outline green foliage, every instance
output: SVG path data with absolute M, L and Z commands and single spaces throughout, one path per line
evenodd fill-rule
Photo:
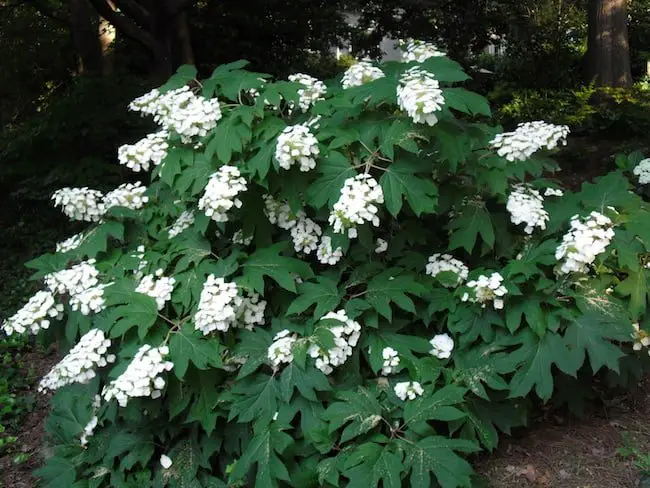
M 525 424 L 529 399 L 550 400 L 575 377 L 589 378 L 599 373 L 618 385 L 633 381 L 642 368 L 633 344 L 633 318 L 645 326 L 647 272 L 643 271 L 650 251 L 647 217 L 650 207 L 634 192 L 622 169 L 561 197 L 549 197 L 544 203 L 551 217 L 548 228 L 528 235 L 510 222 L 505 206 L 508 187 L 526 180 L 543 192 L 548 182 L 537 177 L 555 164 L 538 155 L 524 162 L 509 162 L 489 149 L 489 141 L 498 131 L 478 119 L 490 113 L 486 100 L 455 84 L 467 78 L 460 66 L 446 58 L 433 58 L 422 65 L 440 78 L 444 98 L 449 100 L 435 125 L 415 124 L 398 109 L 395 98 L 399 77 L 409 64 L 384 64 L 385 78 L 345 91 L 328 81 L 328 95 L 307 113 L 287 109 L 298 87 L 285 82 L 259 84 L 264 74 L 245 71 L 243 62 L 221 67 L 200 84 L 205 93 L 221 98 L 223 117 L 198 145 L 181 143 L 173 134 L 166 160 L 154 170 L 144 210 L 112 212 L 92 228 L 99 240 L 76 251 L 31 261 L 37 276 L 93 256 L 104 282 L 116 282 L 105 290 L 107 308 L 94 317 L 82 317 L 65 306 L 71 320 L 53 331 L 71 343 L 91 327 L 100 327 L 112 340 L 117 364 L 100 370 L 92 383 L 64 388 L 53 397 L 54 412 L 46 425 L 56 452 L 39 473 L 46 486 L 219 487 L 223 486 L 292 487 L 471 487 L 472 468 L 464 457 L 481 449 L 495 449 L 500 433 Z M 203 334 L 195 329 L 195 318 L 205 277 L 211 274 L 236 284 L 241 291 L 260 293 L 266 302 L 265 324 Z M 95 412 L 91 401 L 106 383 L 122 373 L 141 344 L 167 345 L 174 370 L 166 374 L 161 398 L 132 398 L 125 408 L 105 401 Z M 588 215 L 590 211 L 609 212 L 614 220 L 615 239 L 584 274 L 557 275 L 555 251 L 574 214 Z M 378 182 L 386 197 L 376 210 L 381 225 L 358 224 L 358 238 L 334 233 L 327 220 L 346 180 L 365 168 Z M 229 209 L 227 222 L 214 222 L 197 210 L 196 222 L 173 239 L 166 233 L 183 209 L 194 209 L 210 174 L 225 164 L 237 166 L 248 183 L 240 206 Z M 263 214 L 266 193 L 313 218 L 344 256 L 335 266 L 294 250 L 290 232 L 270 223 Z M 503 310 L 463 300 L 467 288 L 447 273 L 434 278 L 424 273 L 428 256 L 449 252 L 469 266 L 471 279 L 499 270 L 507 290 Z M 314 171 L 283 170 L 273 158 L 278 133 L 287 125 L 310 121 L 315 113 L 322 117 L 312 126 L 320 151 Z M 312 348 L 332 350 L 343 325 L 325 314 L 341 310 L 361 326 L 359 342 L 351 345 L 348 359 L 326 375 L 315 366 Z M 136 293 L 134 272 L 150 273 L 158 269 L 177 280 L 171 301 L 158 310 L 152 298 Z M 280 330 L 293 340 L 291 362 L 273 365 L 268 350 Z M 431 337 L 446 332 L 455 342 L 450 357 L 432 353 Z M 79 437 L 93 412 L 100 421 L 86 448 L 79 447 Z M 401 362 L 390 374 L 381 374 L 386 347 L 396 350 Z M 413 399 L 401 400 L 397 384 L 416 381 L 423 391 Z M 193 73 L 185 67 L 166 87 L 183 85 Z M 131 255 L 144 245 L 144 270 Z M 240 230 L 253 237 L 249 245 L 232 238 Z M 376 253 L 376 237 L 388 241 L 388 251 Z M 166 470 L 158 461 L 163 453 L 174 461 Z M 263 104 L 265 98 L 278 101 L 279 109 Z M 248 94 L 253 87 L 261 92 L 256 100 Z

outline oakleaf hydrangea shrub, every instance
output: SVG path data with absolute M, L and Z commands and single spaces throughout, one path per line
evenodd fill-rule
M 28 263 L 43 290 L 1 325 L 6 334 L 38 334 L 61 341 L 65 357 L 41 383 L 43 391 L 55 391 L 47 429 L 54 454 L 38 473 L 48 487 L 384 487 L 469 487 L 473 472 L 467 456 L 497 447 L 499 435 L 526 423 L 528 405 L 553 400 L 578 410 L 594 376 L 614 387 L 636 382 L 648 357 L 647 289 L 650 257 L 650 208 L 634 191 L 632 168 L 621 168 L 571 193 L 547 177 L 558 169 L 549 153 L 566 142 L 568 129 L 534 120 L 508 133 L 487 123 L 491 111 L 484 98 L 459 86 L 467 78 L 460 66 L 426 44 L 414 43 L 403 63 L 359 63 L 335 80 L 324 82 L 299 73 L 285 81 L 246 71 L 244 61 L 218 67 L 209 79 L 197 80 L 195 70 L 184 66 L 167 84 L 135 100 L 129 108 L 161 125 L 157 132 L 116 152 L 116 160 L 147 181 L 125 184 L 107 194 L 87 187 L 57 191 L 53 203 L 72 219 L 89 222 L 87 230 L 59 244 L 56 251 Z

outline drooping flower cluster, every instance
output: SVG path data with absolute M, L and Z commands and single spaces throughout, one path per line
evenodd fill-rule
M 181 214 L 168 230 L 168 237 L 171 239 L 175 237 L 188 228 L 193 225 L 195 220 L 195 216 L 194 211 L 189 211 L 185 210 Z
M 253 235 L 245 236 L 244 235 L 243 230 L 239 229 L 234 233 L 232 237 L 232 241 L 234 244 L 238 244 L 246 246 L 250 245 L 254 237 Z
M 242 303 L 242 299 L 238 293 L 237 286 L 233 283 L 226 282 L 223 278 L 217 278 L 212 274 L 207 277 L 201 292 L 198 310 L 194 317 L 194 324 L 196 329 L 201 331 L 205 335 L 215 330 L 225 332 L 236 322 L 238 309 Z
M 650 183 L 650 157 L 639 162 L 637 166 L 633 170 L 633 174 L 639 177 L 638 178 L 639 184 L 644 185 Z
M 299 83 L 305 88 L 298 89 L 299 101 L 299 106 L 302 112 L 307 112 L 312 105 L 323 98 L 327 90 L 325 84 L 319 80 L 306 74 L 299 73 L 288 76 L 289 81 Z
M 511 222 L 515 225 L 525 224 L 524 232 L 528 234 L 532 234 L 536 227 L 544 230 L 549 219 L 549 213 L 544 209 L 543 202 L 544 200 L 538 191 L 525 185 L 516 185 L 508 196 L 506 208 L 510 214 Z
M 634 341 L 633 348 L 635 351 L 639 351 L 646 347 L 646 348 L 650 346 L 650 334 L 646 331 L 640 328 L 639 323 L 632 323 L 634 330 L 632 334 L 632 337 Z M 650 349 L 647 353 L 650 354 Z
M 556 196 L 560 197 L 564 195 L 564 193 L 561 189 L 546 188 L 544 193 L 544 197 L 555 196 Z
M 409 400 L 413 400 L 424 393 L 423 389 L 419 382 L 398 382 L 394 387 L 394 391 L 397 397 L 404 401 Z
M 106 353 L 111 345 L 111 341 L 105 337 L 104 332 L 98 329 L 91 329 L 88 333 L 84 334 L 76 345 L 70 351 L 41 381 L 38 388 L 40 392 L 48 390 L 53 391 L 67 385 L 75 383 L 86 384 L 96 376 L 96 369 L 103 367 L 115 361 L 115 355 Z
M 555 256 L 557 260 L 564 260 L 559 269 L 559 274 L 577 273 L 575 272 L 585 273 L 598 255 L 605 252 L 614 235 L 611 218 L 594 211 L 588 217 L 581 219 L 577 214 L 571 218 L 571 227 L 568 233 L 564 235 L 562 243 L 558 246 Z
M 306 172 L 316 167 L 316 158 L 320 152 L 317 139 L 312 133 L 308 124 L 297 124 L 285 128 L 278 138 L 275 150 L 275 158 L 281 168 L 288 170 L 295 164 L 299 164 L 300 171 Z
M 274 369 L 278 369 L 281 364 L 287 364 L 292 362 L 293 358 L 293 353 L 292 348 L 298 337 L 290 331 L 285 329 L 275 335 L 273 339 L 274 342 L 270 345 L 267 352 L 267 356 Z
M 264 325 L 265 321 L 264 314 L 267 302 L 261 298 L 260 294 L 247 292 L 242 298 L 241 303 L 238 308 L 236 314 L 237 325 L 245 328 L 249 330 L 253 329 L 255 325 Z
M 408 70 L 402 75 L 397 91 L 397 99 L 400 109 L 406 112 L 412 119 L 414 123 L 425 123 L 432 127 L 439 120 L 435 113 L 441 110 L 445 102 L 439 83 L 432 74 L 417 67 L 413 67 Z
M 428 263 L 425 270 L 426 274 L 435 277 L 444 272 L 454 273 L 457 276 L 455 284 L 444 281 L 442 282 L 443 286 L 451 288 L 460 284 L 467 279 L 469 272 L 469 268 L 461 261 L 448 254 L 444 254 L 436 253 L 428 258 Z
M 445 55 L 445 53 L 438 50 L 434 44 L 424 41 L 411 39 L 405 42 L 404 50 L 402 56 L 402 62 L 422 62 L 432 57 L 441 57 Z
M 377 238 L 375 244 L 376 245 L 375 252 L 376 254 L 380 254 L 386 252 L 388 248 L 388 243 L 385 239 Z
M 144 276 L 136 288 L 135 291 L 152 297 L 156 302 L 158 310 L 162 310 L 164 307 L 167 301 L 171 300 L 171 296 L 176 280 L 172 277 L 167 277 L 163 276 L 163 269 L 156 270 L 155 275 L 151 274 Z
M 78 234 L 74 235 L 69 238 L 62 241 L 56 244 L 56 253 L 65 253 L 77 249 L 82 243 L 85 237 L 83 233 Z
M 88 444 L 89 438 L 93 436 L 98 423 L 98 418 L 95 414 L 91 419 L 86 425 L 80 437 L 80 444 L 83 448 Z
M 499 156 L 505 157 L 509 161 L 522 161 L 526 160 L 536 152 L 543 148 L 550 150 L 554 149 L 560 144 L 566 145 L 566 139 L 569 133 L 568 126 L 555 125 L 541 121 L 520 123 L 515 131 L 499 134 L 489 143 L 496 149 Z
M 73 311 L 78 311 L 83 315 L 89 315 L 92 313 L 98 313 L 105 309 L 105 305 L 104 292 L 106 287 L 112 285 L 110 284 L 102 284 L 91 287 L 81 292 L 71 296 L 69 303 Z
M 339 198 L 335 204 L 329 218 L 329 222 L 333 227 L 334 233 L 347 233 L 350 238 L 357 238 L 357 226 L 368 222 L 372 223 L 375 227 L 379 226 L 378 209 L 377 205 L 384 202 L 383 192 L 377 181 L 368 174 L 360 174 L 354 177 L 346 179 Z
M 296 225 L 296 223 L 299 219 L 304 217 L 304 212 L 299 211 L 298 213 L 294 213 L 286 202 L 278 202 L 270 195 L 264 195 L 263 197 L 265 205 L 265 213 L 271 224 L 278 225 L 281 229 L 289 230 Z
M 440 359 L 445 359 L 449 358 L 454 347 L 454 342 L 452 338 L 447 334 L 437 334 L 429 341 L 432 347 L 429 353 Z
M 119 186 L 114 190 L 106 194 L 104 201 L 105 210 L 115 207 L 124 207 L 133 210 L 139 210 L 148 202 L 149 198 L 143 195 L 147 189 L 140 181 L 135 183 L 126 183 Z
M 316 359 L 315 366 L 325 374 L 329 375 L 333 370 L 333 368 L 344 364 L 352 354 L 353 348 L 358 342 L 361 332 L 361 327 L 359 323 L 349 318 L 344 310 L 340 310 L 336 312 L 330 312 L 321 318 L 321 320 L 335 320 L 341 324 L 328 327 L 334 337 L 335 347 L 330 349 L 326 349 L 315 343 L 311 344 L 308 352 L 311 357 Z
M 144 138 L 132 145 L 127 144 L 118 148 L 118 160 L 120 164 L 124 165 L 135 172 L 145 171 L 149 171 L 151 165 L 158 166 L 167 155 L 168 145 L 167 141 L 169 134 L 165 129 L 154 133 L 149 134 Z
M 395 373 L 400 363 L 400 358 L 397 351 L 390 347 L 385 347 L 382 351 L 383 364 L 382 367 L 381 374 L 386 376 Z
M 114 397 L 121 407 L 126 407 L 130 398 L 143 397 L 159 398 L 162 394 L 161 390 L 165 387 L 165 381 L 160 375 L 166 371 L 170 371 L 173 367 L 173 362 L 163 360 L 169 353 L 168 346 L 163 346 L 155 348 L 145 343 L 138 351 L 123 373 L 103 389 L 102 396 L 108 402 Z
M 216 222 L 224 222 L 228 221 L 227 212 L 233 207 L 240 208 L 242 204 L 241 200 L 236 196 L 241 192 L 246 191 L 247 187 L 246 180 L 241 176 L 240 171 L 235 167 L 226 165 L 221 167 L 218 171 L 212 174 L 203 194 L 198 203 L 198 208 L 203 211 Z
M 290 232 L 296 252 L 301 252 L 305 254 L 309 254 L 318 249 L 318 240 L 322 233 L 321 227 L 311 219 L 307 217 L 303 211 L 300 211 L 297 216 L 295 223 L 291 228 Z
M 470 281 L 466 284 L 471 290 L 471 292 L 466 292 L 462 297 L 462 302 L 469 301 L 475 303 L 480 303 L 484 309 L 488 302 L 492 301 L 495 310 L 503 309 L 504 303 L 503 297 L 508 293 L 506 287 L 502 284 L 503 278 L 498 272 L 494 272 L 489 277 L 485 275 L 481 275 L 475 280 Z
M 72 188 L 66 187 L 54 192 L 52 198 L 55 207 L 61 207 L 62 212 L 71 220 L 91 222 L 96 222 L 100 221 L 105 212 L 103 200 L 104 196 L 100 191 L 90 189 L 86 187 L 80 188 Z
M 323 264 L 334 265 L 338 263 L 343 256 L 342 248 L 339 246 L 334 250 L 332 246 L 331 237 L 327 236 L 323 236 L 316 253 L 318 260 Z
M 98 278 L 99 272 L 95 267 L 95 259 L 91 259 L 73 266 L 70 268 L 52 273 L 45 276 L 44 280 L 46 285 L 52 293 L 59 294 L 68 294 L 72 296 L 77 295 L 98 284 Z
M 5 334 L 10 335 L 14 333 L 22 334 L 28 332 L 34 335 L 38 334 L 41 329 L 48 329 L 52 320 L 58 320 L 62 318 L 64 308 L 62 304 L 56 303 L 54 296 L 50 291 L 40 291 L 33 295 L 24 306 L 2 324 L 2 329 Z
M 385 76 L 385 75 L 381 69 L 373 66 L 370 62 L 365 61 L 361 61 L 356 63 L 347 69 L 344 74 L 341 82 L 343 89 L 346 89 L 363 85 Z

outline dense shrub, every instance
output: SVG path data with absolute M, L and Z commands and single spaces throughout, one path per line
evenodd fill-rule
M 499 433 L 526 423 L 528 401 L 557 399 L 579 407 L 595 374 L 613 385 L 630 385 L 640 376 L 645 341 L 650 208 L 630 190 L 627 167 L 586 185 L 577 193 L 564 192 L 543 175 L 557 166 L 544 154 L 566 139 L 566 128 L 542 123 L 528 124 L 507 135 L 480 120 L 491 113 L 485 98 L 453 85 L 467 78 L 456 63 L 444 57 L 419 57 L 413 62 L 354 66 L 345 74 L 346 88 L 301 76 L 302 84 L 268 80 L 265 75 L 243 71 L 244 62 L 222 66 L 202 82 L 186 66 L 162 88 L 133 102 L 132 108 L 154 116 L 162 125 L 161 133 L 119 151 L 121 163 L 141 172 L 152 170 L 150 186 L 124 185 L 107 195 L 87 189 L 62 189 L 53 200 L 71 218 L 92 223 L 88 230 L 28 264 L 46 287 L 2 327 L 8 333 L 43 333 L 74 348 L 41 383 L 43 390 L 57 390 L 47 428 L 55 454 L 39 472 L 47 487 L 248 486 L 469 487 L 472 471 L 465 455 L 497 446 Z

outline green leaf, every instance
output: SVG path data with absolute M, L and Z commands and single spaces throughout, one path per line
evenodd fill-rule
M 110 306 L 118 303 L 122 305 L 109 309 L 106 322 L 109 326 L 110 337 L 118 337 L 124 334 L 133 327 L 137 327 L 139 339 L 144 339 L 150 329 L 155 323 L 158 317 L 158 310 L 156 302 L 152 297 L 144 294 L 135 292 L 125 293 L 117 290 L 118 285 L 115 284 L 108 287 L 105 292 L 107 305 Z
M 630 183 L 620 171 L 614 171 L 596 179 L 596 183 L 583 183 L 582 188 L 580 193 L 581 201 L 588 210 L 595 210 L 601 213 L 605 213 L 607 207 L 612 206 L 616 208 L 636 208 L 640 202 L 640 198 L 630 191 Z
M 218 388 L 220 381 L 213 371 L 199 373 L 198 379 L 193 379 L 194 384 L 198 390 L 197 394 L 197 398 L 193 401 L 191 409 L 185 423 L 194 421 L 198 421 L 209 436 L 214 431 L 219 414 L 215 409 L 219 400 Z
M 424 61 L 421 65 L 423 69 L 433 74 L 438 81 L 447 83 L 452 82 L 459 82 L 467 80 L 470 78 L 463 70 L 460 64 L 444 56 L 440 57 L 431 57 Z
M 449 248 L 451 250 L 462 248 L 471 254 L 475 246 L 477 238 L 480 234 L 482 240 L 489 248 L 493 247 L 495 240 L 494 232 L 490 215 L 484 207 L 479 205 L 467 205 L 462 208 L 459 216 L 452 220 L 450 227 L 452 231 Z
M 364 443 L 357 447 L 350 455 L 344 465 L 344 475 L 350 479 L 349 488 L 355 488 L 378 487 L 380 482 L 384 488 L 401 488 L 401 473 L 403 469 L 402 459 L 404 455 L 400 452 L 395 452 L 393 446 L 389 444 L 384 446 L 374 443 Z
M 492 400 L 488 401 L 475 399 L 469 401 L 465 411 L 466 417 L 458 422 L 464 424 L 460 434 L 469 440 L 477 439 L 481 444 L 491 451 L 498 446 L 499 437 L 498 430 L 510 435 L 512 428 L 527 425 L 528 412 L 523 403 L 510 400 L 500 402 Z
M 388 166 L 380 179 L 380 183 L 384 194 L 386 208 L 394 216 L 398 215 L 402 207 L 402 199 L 404 195 L 413 210 L 418 216 L 423 213 L 432 213 L 436 210 L 438 190 L 430 173 L 426 176 L 416 176 L 416 172 L 422 172 L 423 168 L 419 164 L 404 160 L 400 160 Z
M 336 397 L 340 400 L 330 405 L 323 416 L 325 420 L 329 421 L 329 431 L 334 432 L 342 426 L 348 424 L 346 428 L 342 431 L 340 442 L 342 443 L 352 439 L 373 429 L 381 422 L 382 407 L 372 393 L 368 390 L 362 387 L 358 387 L 355 391 L 342 391 L 337 393 Z
M 616 286 L 615 291 L 623 296 L 629 296 L 629 309 L 634 318 L 638 318 L 644 314 L 647 308 L 648 292 L 649 283 L 648 282 L 648 277 L 644 268 L 640 268 L 636 271 L 630 271 L 626 279 Z
M 397 119 L 385 130 L 381 138 L 381 143 L 380 148 L 381 152 L 389 158 L 393 159 L 395 155 L 394 150 L 394 146 L 398 146 L 410 152 L 417 152 L 419 149 L 417 144 L 414 139 L 418 136 L 418 133 L 413 130 L 413 125 L 403 119 Z
M 92 258 L 103 252 L 107 251 L 108 245 L 111 237 L 121 242 L 124 238 L 124 226 L 121 222 L 111 221 L 110 220 L 102 223 L 88 232 L 84 236 L 83 242 L 75 252 Z
M 414 400 L 407 402 L 404 408 L 404 418 L 406 423 L 415 423 L 427 420 L 437 420 L 450 421 L 465 417 L 463 412 L 454 407 L 463 403 L 467 389 L 462 387 L 452 385 L 448 385 L 430 395 L 424 395 Z
M 215 130 L 213 137 L 206 147 L 205 155 L 208 160 L 212 159 L 215 153 L 222 164 L 228 164 L 232 159 L 233 153 L 239 153 L 243 151 L 244 145 L 250 142 L 252 135 L 251 129 L 237 116 L 236 109 L 224 120 L 220 121 Z
M 248 160 L 247 165 L 253 175 L 258 174 L 260 179 L 263 180 L 267 175 L 270 169 L 275 147 L 269 143 L 260 148 L 258 151 L 253 157 Z
M 454 359 L 455 369 L 453 373 L 453 377 L 455 381 L 465 384 L 473 393 L 482 398 L 488 400 L 489 397 L 483 385 L 484 384 L 494 390 L 504 390 L 508 389 L 508 383 L 500 376 L 506 372 L 498 368 L 500 363 L 496 360 L 503 357 L 503 353 L 498 353 L 502 348 L 497 345 L 491 344 L 488 344 L 472 348 L 468 350 L 459 351 L 454 354 Z
M 290 305 L 287 311 L 287 315 L 300 314 L 315 304 L 313 315 L 314 319 L 318 319 L 327 313 L 335 309 L 341 301 L 343 294 L 338 290 L 336 282 L 323 276 L 316 276 L 317 283 L 305 282 L 297 286 L 299 295 Z
M 241 340 L 237 345 L 235 349 L 235 354 L 248 358 L 246 362 L 240 369 L 237 379 L 241 379 L 257 370 L 263 364 L 268 360 L 268 349 L 272 342 L 272 337 L 267 331 L 261 328 L 257 328 L 253 331 L 242 331 L 240 336 Z
M 193 163 L 186 168 L 184 168 L 176 180 L 174 186 L 175 191 L 181 195 L 187 193 L 192 196 L 199 194 L 205 189 L 211 175 L 216 171 L 217 167 L 202 154 L 196 154 Z
M 404 310 L 415 314 L 415 306 L 408 294 L 420 296 L 428 291 L 423 285 L 416 281 L 415 275 L 408 273 L 393 276 L 393 274 L 399 273 L 399 270 L 389 269 L 375 277 L 369 282 L 366 292 L 366 299 L 372 306 L 378 312 L 390 321 L 392 320 L 392 311 L 389 303 L 394 303 L 400 308 Z
M 471 115 L 484 115 L 489 117 L 492 115 L 489 103 L 486 98 L 476 93 L 460 88 L 446 88 L 443 92 L 446 104 L 452 108 Z
M 261 423 L 270 422 L 277 411 L 277 400 L 279 395 L 278 382 L 275 377 L 260 374 L 256 377 L 248 378 L 235 384 L 232 389 L 232 393 L 237 396 L 237 402 L 233 404 L 229 413 L 229 421 L 237 417 L 239 422 L 245 422 L 256 421 Z
M 265 248 L 259 249 L 249 256 L 242 265 L 243 275 L 238 281 L 239 285 L 252 289 L 262 294 L 264 293 L 264 276 L 268 276 L 278 283 L 281 287 L 295 293 L 296 291 L 295 275 L 304 278 L 309 278 L 313 274 L 308 264 L 300 260 L 278 255 L 289 246 L 286 241 Z
M 35 475 L 43 480 L 44 484 L 42 486 L 49 488 L 59 488 L 73 485 L 77 477 L 76 468 L 74 464 L 65 458 L 55 457 L 51 457 L 46 460 L 45 466 L 35 471 Z
M 45 275 L 59 271 L 66 268 L 67 265 L 71 258 L 65 254 L 59 253 L 55 254 L 45 254 L 24 264 L 28 268 L 37 270 L 37 272 L 30 276 L 30 279 L 35 280 L 42 279 Z
M 338 199 L 342 188 L 346 179 L 353 177 L 357 174 L 350 162 L 344 155 L 336 151 L 332 151 L 325 157 L 320 159 L 316 169 L 322 175 L 309 186 L 307 190 L 307 200 L 310 205 L 315 208 L 320 208 L 329 203 L 331 207 Z
M 220 345 L 218 337 L 212 335 L 208 336 L 203 336 L 200 331 L 195 330 L 193 324 L 187 323 L 181 328 L 173 333 L 169 344 L 171 361 L 174 363 L 174 373 L 179 379 L 183 379 L 187 370 L 190 360 L 198 369 L 203 370 L 213 367 L 221 368 L 222 364 L 220 353 Z
M 297 389 L 301 396 L 311 401 L 317 401 L 316 391 L 327 391 L 331 390 L 327 377 L 319 370 L 313 367 L 303 370 L 291 362 L 283 371 L 280 377 L 280 392 L 285 402 L 289 403 L 295 389 Z

